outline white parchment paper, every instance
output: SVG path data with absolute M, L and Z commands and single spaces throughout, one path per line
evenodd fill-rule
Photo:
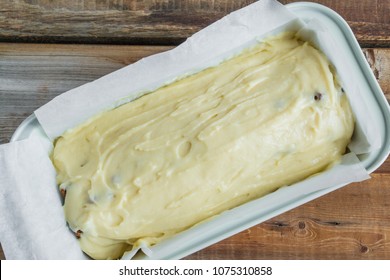
M 299 30 L 322 49 L 329 57 L 340 75 L 349 97 L 353 96 L 352 108 L 357 118 L 359 132 L 355 135 L 350 149 L 357 154 L 369 151 L 381 146 L 371 135 L 376 135 L 375 127 L 369 125 L 369 116 L 359 117 L 365 109 L 364 102 L 359 101 L 360 92 L 352 86 L 343 63 L 342 57 L 334 52 L 337 43 L 332 40 L 324 27 L 304 24 L 277 1 L 269 0 L 262 0 L 227 16 L 197 33 L 173 50 L 146 58 L 92 82 L 62 94 L 37 110 L 35 114 L 48 138 L 53 140 L 64 132 L 98 113 L 112 108 L 184 76 L 217 64 L 244 49 L 266 35 L 279 32 L 286 29 Z M 47 138 L 41 135 L 36 135 L 25 140 L 11 143 L 0 146 L 0 240 L 8 259 L 85 259 L 75 238 L 66 225 L 55 180 L 55 172 L 48 156 L 50 148 L 47 144 Z M 314 192 L 319 192 L 331 186 L 340 186 L 370 178 L 354 153 L 344 156 L 341 164 L 328 171 L 287 188 L 283 188 L 267 196 L 231 210 L 209 221 L 184 232 L 172 239 L 162 242 L 152 248 L 142 248 L 152 258 L 163 258 L 170 249 L 193 245 L 192 250 L 198 246 L 217 239 L 209 236 L 219 234 L 216 229 L 222 229 L 226 232 L 234 232 L 225 228 L 228 220 L 230 227 L 241 228 L 239 222 L 246 219 L 255 222 L 261 221 L 251 214 L 254 207 L 266 217 L 278 206 L 281 210 L 286 204 L 293 205 L 293 200 Z M 126 254 L 125 258 L 131 258 L 135 251 Z
M 59 193 L 55 187 L 55 172 L 47 153 L 47 147 L 43 146 L 41 140 L 35 136 L 28 139 L 0 146 L 0 209 L 1 213 L 0 224 L 0 240 L 7 259 L 81 259 L 85 258 L 79 248 L 78 242 L 70 232 L 66 224 L 60 217 L 64 215 Z

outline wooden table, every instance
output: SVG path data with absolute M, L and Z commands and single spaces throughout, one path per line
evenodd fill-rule
M 90 81 L 149 55 L 170 49 L 195 32 L 234 10 L 249 4 L 254 0 L 217 0 L 211 1 L 199 0 L 7 0 L 1 0 L 0 8 L 0 144 L 9 142 L 11 135 L 18 125 L 37 108 L 61 93 Z M 390 159 L 385 162 L 373 175 L 371 180 L 350 185 L 256 226 L 189 256 L 185 259 L 390 259 Z M 333 8 L 348 21 L 355 33 L 370 65 L 389 101 L 390 95 L 390 0 L 374 1 L 370 0 L 352 1 L 323 0 L 318 2 Z M 0 257 L 5 258 L 1 250 Z M 286 3 L 297 1 L 280 1 Z

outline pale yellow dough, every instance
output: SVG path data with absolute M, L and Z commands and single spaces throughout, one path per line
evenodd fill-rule
M 221 212 L 267 194 L 282 186 L 295 183 L 325 169 L 339 160 L 351 138 L 354 126 L 354 120 L 346 97 L 339 85 L 325 56 L 311 45 L 296 38 L 291 34 L 285 34 L 268 40 L 217 66 L 182 79 L 113 110 L 105 112 L 66 133 L 56 140 L 52 158 L 58 174 L 57 179 L 61 189 L 66 189 L 66 197 L 64 205 L 66 220 L 74 231 L 81 231 L 80 243 L 82 250 L 94 259 L 116 259 L 142 242 L 151 245 L 184 230 Z

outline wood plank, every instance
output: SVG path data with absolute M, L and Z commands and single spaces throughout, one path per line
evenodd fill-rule
M 375 49 L 370 48 L 362 50 L 372 70 L 374 75 L 380 84 L 382 90 L 386 95 L 388 101 L 390 101 L 390 49 Z
M 9 142 L 14 131 L 22 121 L 36 109 L 49 101 L 59 94 L 66 91 L 96 79 L 102 76 L 134 62 L 146 56 L 167 50 L 173 47 L 159 46 L 119 46 L 97 45 L 62 45 L 12 44 L 2 43 L 0 49 L 0 144 Z
M 77 0 L 2 0 L 0 4 L 0 41 L 17 42 L 29 42 L 84 43 L 146 44 L 178 44 L 194 33 L 231 12 L 254 2 L 256 0 L 216 0 L 212 1 L 202 0 L 88 0 L 81 1 Z M 352 1 L 320 0 L 315 2 L 323 4 L 333 9 L 344 17 L 351 26 L 362 46 L 369 47 L 390 47 L 390 0 L 373 1 L 369 0 Z M 297 2 L 299 0 L 282 0 L 281 3 Z
M 371 180 L 350 185 L 308 203 L 251 228 L 189 256 L 185 259 L 390 259 L 390 218 L 388 214 L 390 207 L 390 174 L 374 174 Z

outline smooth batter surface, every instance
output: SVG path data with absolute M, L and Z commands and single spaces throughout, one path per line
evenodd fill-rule
M 212 216 L 273 191 L 282 186 L 292 184 L 320 171 L 337 161 L 344 152 L 353 132 L 354 122 L 348 102 L 337 82 L 324 55 L 310 45 L 297 39 L 291 33 L 266 41 L 219 65 L 178 81 L 113 110 L 102 113 L 84 124 L 67 132 L 56 141 L 52 158 L 58 173 L 57 179 L 61 189 L 66 191 L 64 208 L 67 220 L 73 231 L 79 232 L 81 249 L 94 259 L 116 259 L 142 242 L 152 245 Z

